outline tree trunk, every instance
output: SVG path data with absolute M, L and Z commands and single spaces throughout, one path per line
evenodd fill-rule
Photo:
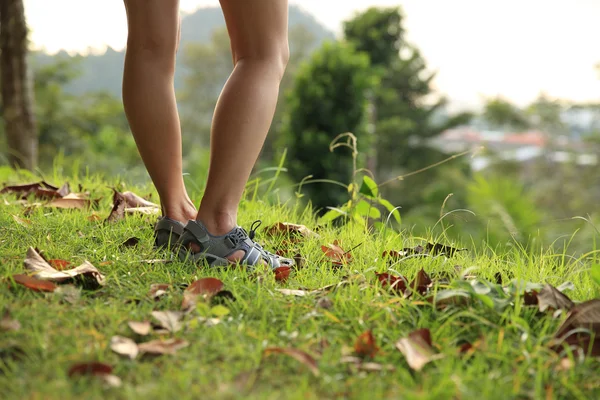
M 28 75 L 27 61 L 28 33 L 25 18 L 23 0 L 0 0 L 0 81 L 3 109 L 3 117 L 7 138 L 9 163 L 13 166 L 33 170 L 37 167 L 38 147 L 33 111 L 33 96 Z

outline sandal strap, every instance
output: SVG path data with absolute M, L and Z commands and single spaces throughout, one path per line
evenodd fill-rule
M 161 231 L 162 230 L 169 231 L 178 235 L 182 235 L 184 231 L 184 225 L 177 221 L 166 217 L 162 217 L 156 223 L 154 228 L 155 232 Z

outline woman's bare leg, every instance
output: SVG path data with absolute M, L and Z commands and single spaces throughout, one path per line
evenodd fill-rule
M 159 194 L 164 215 L 181 222 L 196 218 L 196 210 L 185 189 L 182 173 L 182 157 L 180 124 L 177 110 L 173 83 L 175 66 L 175 59 L 179 37 L 179 0 L 124 0 L 127 12 L 128 28 L 128 35 L 123 82 L 123 98 L 125 111 L 134 137 L 143 161 Z
M 230 38 L 234 64 L 234 68 L 218 100 L 213 119 L 211 133 L 211 155 L 206 190 L 197 217 L 213 235 L 221 235 L 231 230 L 237 223 L 237 209 L 251 171 L 257 159 L 271 124 L 277 101 L 280 83 L 289 58 L 288 39 L 288 0 L 220 0 Z M 233 259 L 244 254 L 240 252 Z

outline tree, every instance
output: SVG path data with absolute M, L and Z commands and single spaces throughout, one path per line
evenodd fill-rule
M 1 0 L 0 5 L 0 82 L 3 108 L 2 112 L 7 139 L 9 164 L 16 167 L 26 168 L 31 170 L 37 167 L 37 138 L 34 115 L 32 90 L 29 84 L 27 53 L 28 41 L 27 37 L 28 33 L 22 0 Z
M 366 92 L 374 86 L 368 58 L 363 54 L 356 51 L 351 44 L 340 42 L 328 42 L 313 54 L 309 61 L 300 67 L 292 89 L 287 97 L 287 109 L 283 130 L 283 145 L 288 148 L 290 175 L 297 183 L 310 174 L 313 179 L 325 179 L 347 184 L 352 180 L 352 155 L 348 148 L 338 148 L 333 154 L 329 149 L 330 144 L 337 135 L 351 131 L 358 139 L 358 146 L 368 146 L 365 136 Z M 347 191 L 333 184 L 318 183 L 303 185 L 303 191 L 307 193 L 314 207 L 318 209 L 328 206 L 336 206 L 347 200 Z
M 484 107 L 483 117 L 490 125 L 496 129 L 501 129 L 505 130 L 514 129 L 519 130 L 528 128 L 530 124 L 525 114 L 518 108 L 506 100 L 500 97 L 488 99 Z
M 439 119 L 441 112 L 446 102 L 444 98 L 435 94 L 431 85 L 435 75 L 427 70 L 426 62 L 417 48 L 407 43 L 404 37 L 403 16 L 400 7 L 384 8 L 372 7 L 343 23 L 346 40 L 354 44 L 357 49 L 368 54 L 372 69 L 379 77 L 381 82 L 373 93 L 371 104 L 373 109 L 372 122 L 374 129 L 373 147 L 368 151 L 372 160 L 369 165 L 379 180 L 386 180 L 394 176 L 421 169 L 442 160 L 448 156 L 428 146 L 428 140 L 448 128 L 468 121 L 470 117 L 466 114 Z M 435 180 L 437 170 L 430 170 L 406 183 L 398 182 L 383 188 L 383 196 L 396 204 L 400 203 L 404 211 L 422 205 L 426 185 Z M 445 196 L 437 200 L 440 206 Z

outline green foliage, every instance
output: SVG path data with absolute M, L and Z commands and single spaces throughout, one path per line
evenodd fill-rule
M 484 109 L 483 115 L 486 121 L 492 125 L 495 129 L 515 129 L 519 130 L 528 128 L 530 124 L 526 116 L 522 111 L 509 102 L 499 97 L 497 97 L 487 101 Z
M 367 148 L 368 144 L 365 133 L 366 93 L 374 84 L 374 79 L 369 70 L 369 60 L 363 53 L 357 53 L 351 44 L 340 42 L 326 44 L 312 55 L 311 59 L 299 69 L 293 88 L 288 95 L 287 113 L 283 129 L 283 145 L 288 148 L 290 161 L 289 170 L 291 176 L 295 181 L 300 181 L 309 174 L 315 179 L 326 179 L 344 183 L 352 180 L 352 154 L 344 148 L 333 154 L 328 150 L 333 139 L 340 134 L 351 131 Z M 303 186 L 315 208 L 319 209 L 327 206 L 334 206 L 345 201 L 345 190 L 330 185 L 311 184 Z
M 536 235 L 542 216 L 531 195 L 520 182 L 505 176 L 490 176 L 476 175 L 467 188 L 467 194 L 468 208 L 477 215 L 488 242 L 492 244 L 503 244 L 513 240 L 525 245 Z

